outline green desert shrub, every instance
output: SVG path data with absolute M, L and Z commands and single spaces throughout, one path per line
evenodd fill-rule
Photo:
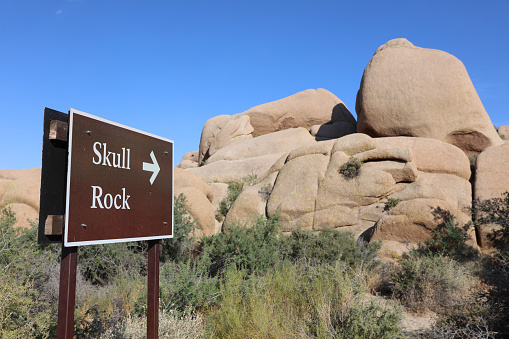
M 474 202 L 473 214 L 474 214 L 477 227 L 483 227 L 483 225 L 495 224 L 500 226 L 501 228 L 493 233 L 491 237 L 495 244 L 500 245 L 501 248 L 506 246 L 509 242 L 509 192 L 504 192 L 500 198 L 496 198 L 485 200 L 478 200 Z
M 232 183 L 228 185 L 227 196 L 220 202 L 219 207 L 218 215 L 222 216 L 223 218 L 225 217 L 235 201 L 242 192 L 243 187 L 243 183 Z
M 458 260 L 463 260 L 476 255 L 475 252 L 466 243 L 468 237 L 465 228 L 461 228 L 452 216 L 448 215 L 446 218 L 445 222 L 440 223 L 437 228 L 433 229 L 434 236 L 425 241 L 424 245 L 420 249 L 433 255 L 434 254 L 453 257 Z
M 282 248 L 281 252 L 284 258 L 296 261 L 304 259 L 313 262 L 318 262 L 324 264 L 333 264 L 337 261 L 340 261 L 351 267 L 363 264 L 367 266 L 372 266 L 376 263 L 375 256 L 381 245 L 379 242 L 366 243 L 362 241 L 357 242 L 354 237 L 353 233 L 345 231 L 340 231 L 333 229 L 326 229 L 317 234 L 310 231 L 299 230 L 295 230 L 287 237 L 282 239 Z
M 160 271 L 160 299 L 162 310 L 170 312 L 175 312 L 175 314 L 182 315 L 193 313 L 197 310 L 202 310 L 214 304 L 218 296 L 218 277 L 211 277 L 209 271 L 211 264 L 210 257 L 206 254 L 194 262 L 190 260 L 178 263 L 173 261 L 168 262 L 163 265 Z
M 287 262 L 276 267 L 262 276 L 245 279 L 241 271 L 232 265 L 226 270 L 221 285 L 220 309 L 211 319 L 210 324 L 212 336 L 216 338 L 308 338 L 312 337 L 323 338 L 396 338 L 401 332 L 401 309 L 397 307 L 386 307 L 376 302 L 366 299 L 367 288 L 362 278 L 341 266 L 314 266 Z
M 246 176 L 241 178 L 243 183 L 245 183 L 249 186 L 253 186 L 255 183 L 257 179 L 257 174 L 253 172 L 250 174 L 246 175 Z
M 341 167 L 339 171 L 339 173 L 343 175 L 346 179 L 351 179 L 355 177 L 359 174 L 360 169 L 363 164 L 364 163 L 358 160 L 358 159 L 354 157 L 350 157 L 348 161 L 343 165 Z
M 40 287 L 47 278 L 45 274 L 45 267 L 56 259 L 55 253 L 37 245 L 37 226 L 33 221 L 28 229 L 13 227 L 16 221 L 15 213 L 7 207 L 0 211 L 0 338 L 48 338 L 53 336 L 56 324 L 55 308 L 41 291 Z
M 392 208 L 398 205 L 401 201 L 401 200 L 396 198 L 392 198 L 388 197 L 387 200 L 387 202 L 385 202 L 384 211 L 388 211 Z
M 411 252 L 411 255 L 416 256 L 427 255 L 431 256 L 435 255 L 452 257 L 458 261 L 463 262 L 469 261 L 472 262 L 478 259 L 478 252 L 471 246 L 467 242 L 469 238 L 468 233 L 468 228 L 472 226 L 470 222 L 461 228 L 449 211 L 437 208 L 432 212 L 437 223 L 436 229 L 432 229 L 433 235 L 423 243 L 419 243 L 419 247 Z
M 449 257 L 440 255 L 412 255 L 399 261 L 399 266 L 391 274 L 391 280 L 394 297 L 401 301 L 407 307 L 416 311 L 422 311 L 428 309 L 437 312 L 449 305 L 460 302 L 468 295 L 471 287 L 475 284 L 476 280 L 469 271 L 455 260 Z
M 106 285 L 93 285 L 88 281 L 84 281 L 77 283 L 76 292 L 76 302 L 74 335 L 80 338 L 97 338 L 107 329 L 126 318 L 131 316 L 141 309 L 146 309 L 147 296 L 146 292 L 147 288 L 146 282 L 146 278 L 137 272 L 119 272 L 116 276 L 110 279 Z M 78 282 L 81 277 L 77 276 Z
M 259 217 L 253 225 L 230 224 L 226 230 L 212 237 L 203 238 L 201 244 L 203 251 L 209 255 L 212 262 L 212 272 L 216 273 L 224 268 L 227 263 L 235 263 L 239 268 L 247 273 L 260 273 L 275 265 L 280 260 L 280 242 L 278 236 L 279 226 L 279 222 L 277 218 L 268 218 Z
M 121 243 L 105 244 L 79 247 L 78 252 L 78 266 L 83 273 L 85 279 L 93 284 L 104 285 L 108 284 L 111 280 L 121 273 L 136 272 L 146 273 L 147 261 L 147 247 L 145 242 L 130 242 L 126 243 Z
M 268 219 L 261 217 L 251 226 L 237 224 L 228 226 L 227 230 L 213 237 L 202 239 L 202 250 L 211 256 L 213 271 L 217 271 L 225 267 L 226 263 L 235 263 L 239 269 L 243 270 L 247 273 L 262 273 L 283 260 L 288 260 L 295 262 L 304 260 L 313 263 L 333 265 L 338 261 L 349 267 L 362 266 L 366 269 L 377 265 L 376 255 L 381 246 L 381 241 L 368 243 L 361 240 L 357 242 L 352 233 L 333 229 L 327 229 L 317 233 L 295 229 L 289 236 L 279 234 L 280 225 L 277 218 Z

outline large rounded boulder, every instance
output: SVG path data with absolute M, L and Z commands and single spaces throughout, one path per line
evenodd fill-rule
M 344 103 L 332 93 L 325 89 L 320 88 L 318 89 L 309 89 L 279 100 L 256 106 L 242 113 L 237 114 L 236 116 L 249 115 L 255 135 L 262 135 L 290 128 L 303 127 L 308 129 L 315 125 L 344 121 L 355 125 L 356 121 Z
M 214 216 L 215 212 L 212 203 L 214 196 L 212 189 L 202 180 L 198 177 L 187 171 L 177 167 L 174 170 L 174 193 L 176 197 L 182 194 L 186 197 L 188 211 L 192 218 L 197 222 L 200 227 L 196 234 L 198 236 L 210 236 L 216 234 L 218 230 L 216 229 Z
M 498 133 L 501 137 L 501 138 L 507 142 L 509 142 L 509 125 L 504 125 L 502 126 L 501 126 L 497 129 Z
M 24 169 L 20 170 L 10 169 L 0 169 L 0 209 L 7 208 L 11 209 L 16 215 L 16 222 L 14 227 L 21 227 L 26 228 L 30 226 L 30 222 L 34 222 L 38 218 L 39 208 L 40 185 L 41 175 L 41 169 L 36 168 L 32 169 Z
M 469 155 L 481 152 L 484 148 L 503 143 L 492 124 L 462 62 L 452 55 L 442 51 L 416 47 L 405 39 L 394 39 L 379 47 L 365 69 L 357 96 L 356 111 L 358 116 L 357 131 L 375 137 L 410 136 L 437 139 L 457 146 Z
M 248 139 L 253 137 L 252 133 L 253 129 L 250 123 L 249 116 L 241 117 L 234 117 L 227 115 L 221 115 L 209 119 L 205 124 L 202 131 L 198 155 L 198 164 L 202 165 L 204 161 L 222 147 L 232 143 Z
M 198 159 L 199 165 L 203 165 L 206 160 L 225 146 L 259 136 L 288 129 L 301 127 L 309 131 L 314 126 L 328 137 L 332 134 L 335 138 L 351 133 L 356 127 L 356 120 L 343 102 L 328 90 L 318 88 L 302 91 L 285 98 L 256 106 L 246 111 L 232 116 L 222 115 L 211 118 L 206 122 L 202 131 Z M 342 121 L 343 125 L 328 126 Z
M 476 171 L 474 187 L 474 196 L 476 200 L 483 201 L 496 198 L 503 198 L 503 194 L 509 191 L 509 142 L 499 146 L 493 146 L 486 149 L 476 158 Z M 484 225 L 478 228 L 479 239 L 482 247 L 488 249 L 493 246 L 492 235 L 492 231 L 500 230 L 501 226 L 494 224 L 489 225 Z

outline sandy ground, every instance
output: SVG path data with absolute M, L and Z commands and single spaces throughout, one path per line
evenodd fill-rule
M 404 312 L 402 321 L 406 337 L 417 337 L 418 334 L 422 334 L 422 332 L 428 329 L 433 325 L 434 321 L 433 319 L 435 315 L 432 311 L 428 313 L 420 315 L 413 314 L 406 312 Z

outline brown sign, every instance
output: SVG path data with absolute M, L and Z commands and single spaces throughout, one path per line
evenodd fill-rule
M 71 108 L 69 119 L 69 145 L 66 208 L 64 238 L 65 246 L 78 246 L 95 244 L 168 238 L 173 237 L 173 141 L 109 121 Z

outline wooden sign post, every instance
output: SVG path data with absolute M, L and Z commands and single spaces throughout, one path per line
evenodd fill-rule
M 45 120 L 45 137 L 68 141 L 66 151 L 68 153 L 65 192 L 65 209 L 62 214 L 46 214 L 39 222 L 39 243 L 54 242 L 57 237 L 62 240 L 62 255 L 59 299 L 58 338 L 72 338 L 74 319 L 74 309 L 76 278 L 77 246 L 144 240 L 149 241 L 148 265 L 148 291 L 147 332 L 148 338 L 158 338 L 159 253 L 160 249 L 160 239 L 173 238 L 173 141 L 103 119 L 71 108 L 69 115 L 68 129 L 62 121 L 62 113 L 54 115 L 59 118 L 49 122 L 50 131 L 46 132 L 48 125 Z M 44 156 L 45 150 L 43 141 L 43 175 L 42 182 L 49 182 L 48 175 L 44 175 Z M 41 207 L 43 198 L 43 186 L 41 182 Z M 63 177 L 50 179 L 63 181 Z M 62 195 L 59 189 L 57 196 Z M 63 233 L 61 227 L 64 220 Z
M 59 293 L 59 300 L 57 326 L 57 339 L 73 339 L 74 321 L 75 295 L 76 283 L 77 261 L 77 247 L 66 247 L 62 246 Z
M 148 290 L 147 297 L 147 338 L 158 338 L 158 329 L 159 291 L 159 266 L 160 244 L 160 240 L 149 240 L 148 259 L 148 282 L 147 286 Z

